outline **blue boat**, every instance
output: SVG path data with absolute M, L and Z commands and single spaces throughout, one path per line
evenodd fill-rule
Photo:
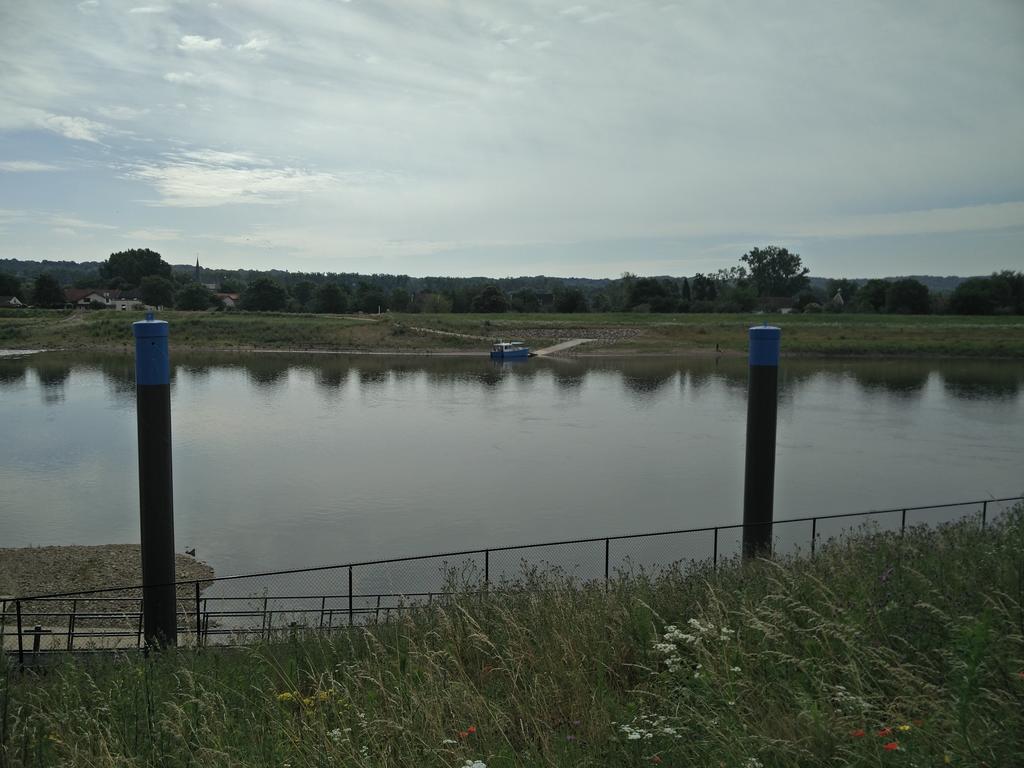
M 507 342 L 498 342 L 494 344 L 490 353 L 491 359 L 497 359 L 501 360 L 510 359 L 525 359 L 529 357 L 530 353 L 528 348 L 523 346 L 521 342 L 513 341 Z

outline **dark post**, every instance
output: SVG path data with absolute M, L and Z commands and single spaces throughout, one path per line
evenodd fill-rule
M 749 370 L 744 502 L 743 555 L 748 558 L 767 553 L 771 550 L 775 464 L 778 380 L 778 368 L 781 332 L 778 327 L 765 325 L 749 328 Z
M 168 324 L 147 314 L 146 320 L 133 323 L 136 351 L 137 415 L 138 435 L 141 541 L 143 593 L 143 632 L 147 645 L 176 645 L 177 614 L 176 605 L 172 480 L 168 331 Z

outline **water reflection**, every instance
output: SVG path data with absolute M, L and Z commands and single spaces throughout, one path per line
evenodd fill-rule
M 34 367 L 36 376 L 41 386 L 44 402 L 48 405 L 58 404 L 65 400 L 65 385 L 71 375 L 72 367 L 58 360 L 48 360 L 37 363 Z
M 258 390 L 266 394 L 271 394 L 279 391 L 286 380 L 291 366 L 288 360 L 275 355 L 265 355 L 252 358 L 246 358 L 244 363 L 250 383 Z
M 987 365 L 983 363 L 965 363 L 957 361 L 944 366 L 941 375 L 945 391 L 958 399 L 971 400 L 988 400 L 992 399 L 1007 400 L 1015 398 L 1021 389 L 1024 372 L 1019 368 L 1003 365 Z

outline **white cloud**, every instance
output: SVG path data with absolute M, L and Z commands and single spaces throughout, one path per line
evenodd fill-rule
M 852 237 L 950 233 L 1001 229 L 1024 226 L 1024 200 L 996 204 L 898 212 L 867 215 L 824 218 L 814 222 L 794 227 L 790 235 L 800 237 L 848 238 Z
M 186 70 L 185 72 L 168 72 L 163 77 L 164 80 L 173 84 L 192 85 L 200 85 L 205 79 L 205 77 Z
M 138 108 L 121 105 L 123 106 L 104 106 L 96 107 L 96 112 L 109 120 L 128 121 L 135 120 L 146 115 L 151 111 L 147 108 Z
M 81 117 L 58 115 L 46 115 L 40 119 L 40 124 L 46 129 L 70 139 L 92 142 L 98 142 L 100 135 L 108 131 L 108 127 L 103 124 Z
M 219 38 L 208 39 L 201 36 L 193 35 L 187 35 L 182 37 L 178 45 L 179 50 L 192 52 L 201 51 L 209 51 L 218 50 L 223 47 L 222 40 Z
M 300 195 L 324 189 L 334 181 L 333 175 L 289 167 L 273 167 L 269 161 L 257 159 L 246 153 L 226 153 L 209 150 L 180 152 L 169 155 L 164 162 L 139 164 L 129 173 L 130 177 L 152 184 L 161 195 L 160 205 L 171 207 L 213 207 L 231 204 L 279 204 L 291 201 Z
M 265 37 L 258 36 L 252 38 L 245 43 L 235 47 L 239 51 L 256 54 L 262 53 L 264 51 L 269 47 L 270 41 Z
M 16 160 L 14 161 L 4 161 L 0 162 L 0 171 L 13 173 L 26 172 L 45 172 L 62 170 L 61 167 L 53 164 L 27 160 Z
M 60 227 L 83 229 L 95 229 L 108 230 L 117 229 L 117 227 L 110 225 L 91 221 L 72 216 L 61 214 L 51 214 L 46 217 L 51 224 Z
M 79 235 L 75 230 L 65 227 L 58 227 L 50 229 L 52 233 L 63 237 L 71 237 Z
M 80 12 L 87 14 L 91 14 L 95 12 L 99 5 L 98 0 L 84 0 L 76 5 Z
M 139 6 L 131 8 L 128 12 L 131 14 L 158 14 L 166 12 L 168 8 L 164 6 Z
M 139 241 L 169 241 L 181 239 L 181 233 L 179 230 L 167 228 L 143 228 L 130 231 L 123 234 L 123 238 Z

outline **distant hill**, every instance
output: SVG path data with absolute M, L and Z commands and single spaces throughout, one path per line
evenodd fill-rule
M 896 276 L 881 278 L 887 281 L 899 280 L 908 277 L 916 280 L 927 286 L 931 293 L 950 293 L 960 284 L 972 276 L 951 276 L 913 275 L 907 276 Z M 832 278 L 814 277 L 810 278 L 812 288 L 825 289 Z M 860 286 L 867 282 L 869 278 L 849 278 Z

